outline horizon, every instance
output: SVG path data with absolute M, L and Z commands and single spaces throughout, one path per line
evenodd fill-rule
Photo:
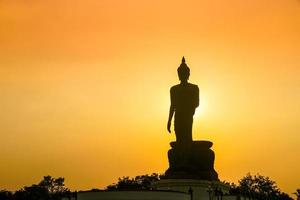
M 170 105 L 169 92 L 171 86 L 179 83 L 176 71 L 183 55 L 191 71 L 190 82 L 198 85 L 200 90 L 200 104 L 194 117 L 193 140 L 212 140 L 215 154 L 215 167 L 221 181 L 236 182 L 248 173 L 266 175 L 276 182 L 280 189 L 290 195 L 300 187 L 299 135 L 300 129 L 300 2 L 296 0 L 279 0 L 271 2 L 266 0 L 243 1 L 233 0 L 225 2 L 218 0 L 212 2 L 189 0 L 184 3 L 178 0 L 169 0 L 162 2 L 155 0 L 100 0 L 71 1 L 65 0 L 41 1 L 15 1 L 5 0 L 0 2 L 1 10 L 0 82 L 1 128 L 0 155 L 3 163 L 0 167 L 0 189 L 16 190 L 26 185 L 37 183 L 43 176 L 64 177 L 69 188 L 73 190 L 84 190 L 94 188 L 102 188 L 116 181 L 118 177 L 157 173 L 164 173 L 168 166 L 167 152 L 171 141 L 175 140 L 173 128 L 171 136 L 167 131 L 168 110 Z

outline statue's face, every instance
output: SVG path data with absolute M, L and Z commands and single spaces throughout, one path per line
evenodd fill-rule
M 178 74 L 179 80 L 182 81 L 187 81 L 189 79 L 190 73 L 187 71 L 183 71 L 179 73 Z

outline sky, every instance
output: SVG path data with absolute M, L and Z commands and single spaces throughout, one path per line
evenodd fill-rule
M 66 186 L 74 190 L 81 190 L 104 187 L 116 181 L 118 177 L 139 175 L 153 172 L 162 173 L 168 168 L 167 152 L 171 141 L 175 140 L 174 130 L 170 135 L 166 129 L 169 105 L 169 88 L 178 83 L 176 70 L 184 55 L 191 70 L 190 81 L 200 87 L 200 105 L 194 117 L 193 140 L 208 140 L 214 143 L 212 148 L 216 154 L 215 167 L 221 180 L 236 182 L 249 172 L 271 177 L 284 192 L 290 194 L 300 187 L 300 147 L 300 0 L 163 0 L 0 0 L 0 158 L 0 189 L 16 190 L 40 181 L 46 175 L 66 177 Z

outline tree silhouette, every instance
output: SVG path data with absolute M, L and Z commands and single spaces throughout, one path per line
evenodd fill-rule
M 64 196 L 70 193 L 69 189 L 65 187 L 64 182 L 64 178 L 60 177 L 58 178 L 54 178 L 50 176 L 44 176 L 42 180 L 37 184 L 33 184 L 32 186 L 26 186 L 23 188 L 19 190 L 14 193 L 13 198 L 15 200 L 59 200 Z
M 160 175 L 156 173 L 152 173 L 154 174 L 148 175 L 149 174 L 137 176 L 133 178 L 129 178 L 128 176 L 120 178 L 119 178 L 117 183 L 114 183 L 106 187 L 106 190 L 154 190 L 153 185 L 154 182 L 159 180 L 160 179 Z
M 300 200 L 300 189 L 297 189 L 295 193 L 292 193 L 296 195 L 297 199 L 298 200 Z
M 69 189 L 65 187 L 64 182 L 64 178 L 61 177 L 57 178 L 52 178 L 52 177 L 48 175 L 49 176 L 44 176 L 43 180 L 37 185 L 44 188 L 48 191 L 49 194 L 60 194 L 64 193 L 69 192 Z
M 13 200 L 13 193 L 9 191 L 5 190 L 0 190 L 0 200 Z
M 34 184 L 30 186 L 26 186 L 23 188 L 13 193 L 9 191 L 5 190 L 0 190 L 0 200 L 59 200 L 65 196 L 72 196 L 70 190 L 64 186 L 64 178 L 60 177 L 58 178 L 54 178 L 50 176 L 44 176 L 42 180 L 38 184 Z M 223 182 L 230 185 L 230 194 L 239 196 L 241 195 L 255 199 L 261 200 L 263 199 L 274 200 L 293 200 L 288 194 L 281 192 L 276 183 L 268 177 L 264 176 L 258 174 L 253 176 L 249 172 L 247 175 L 238 181 L 238 184 Z M 105 190 L 111 191 L 116 190 L 156 190 L 153 186 L 154 182 L 159 180 L 163 176 L 156 173 L 152 173 L 154 174 L 148 175 L 149 174 L 137 176 L 133 178 L 129 178 L 128 176 L 124 177 L 118 179 L 118 182 L 107 186 Z M 300 189 L 297 189 L 295 193 L 292 193 L 297 196 L 297 200 L 300 200 Z M 99 189 L 93 189 L 90 191 L 99 191 Z
M 281 192 L 277 185 L 276 186 L 276 182 L 272 180 L 268 177 L 264 176 L 258 174 L 253 176 L 249 173 L 247 175 L 238 181 L 238 185 L 231 183 L 230 193 L 236 195 L 241 195 L 258 199 L 271 199 L 288 200 L 292 200 L 292 199 L 288 194 Z
M 16 200 L 49 200 L 51 199 L 49 194 L 46 188 L 41 187 L 38 185 L 35 184 L 31 186 L 27 186 L 20 190 L 16 192 L 16 195 L 14 195 Z

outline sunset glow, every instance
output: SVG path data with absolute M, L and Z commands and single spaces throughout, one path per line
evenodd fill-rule
M 167 153 L 170 142 L 175 139 L 174 131 L 170 136 L 166 129 L 169 105 L 169 88 L 179 82 L 176 70 L 184 55 L 191 70 L 190 82 L 198 85 L 200 89 L 200 105 L 194 117 L 194 139 L 214 141 L 213 149 L 216 155 L 215 168 L 218 172 L 221 180 L 236 182 L 248 172 L 261 174 L 273 178 L 282 190 L 290 194 L 300 187 L 300 148 L 300 0 L 214 0 L 210 1 L 194 0 L 181 1 L 177 0 L 42 0 L 1 0 L 0 5 L 0 147 L 0 189 L 14 190 L 39 181 L 43 175 L 65 176 L 67 186 L 73 190 L 101 188 L 116 181 L 118 177 L 131 176 L 155 172 L 162 173 L 168 168 Z

